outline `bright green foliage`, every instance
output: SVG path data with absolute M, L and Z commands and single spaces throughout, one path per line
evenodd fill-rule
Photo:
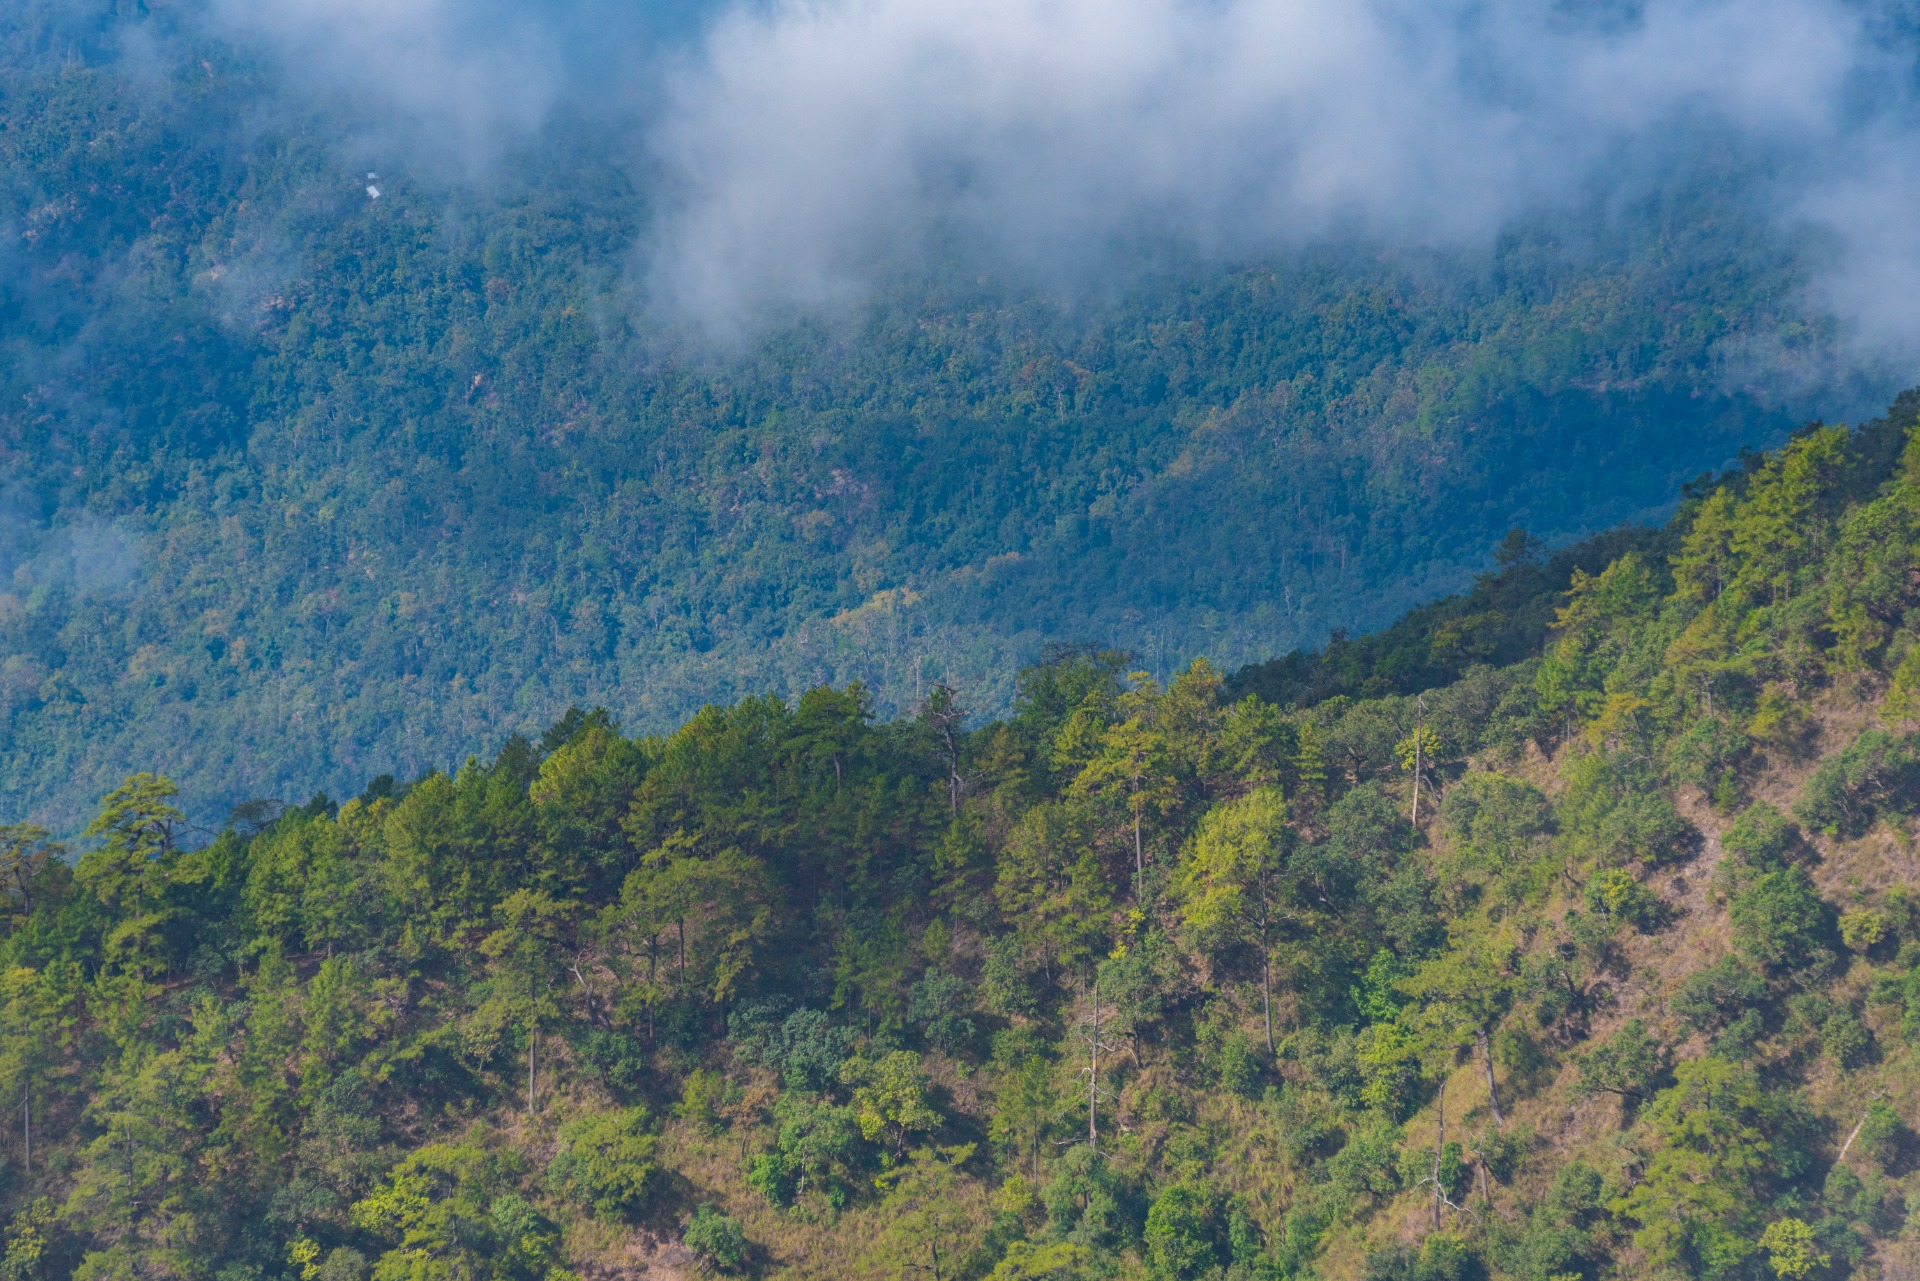
M 1821 900 L 1804 868 L 1797 866 L 1764 873 L 1736 895 L 1728 907 L 1737 949 L 1756 964 L 1773 969 L 1795 969 L 1822 962 L 1832 957 L 1827 942 L 1834 930 L 1831 909 Z
M 879 1208 L 886 1226 L 866 1258 L 862 1271 L 865 1275 L 910 1277 L 920 1275 L 960 1276 L 978 1263 L 977 1253 L 982 1243 L 983 1190 L 961 1172 L 974 1151 L 970 1144 L 938 1151 L 923 1149 L 881 1179 L 886 1192 Z
M 1182 904 L 1182 923 L 1203 949 L 1217 955 L 1251 947 L 1257 957 L 1268 1051 L 1274 1051 L 1271 1013 L 1273 952 L 1284 917 L 1299 913 L 1294 888 L 1284 882 L 1289 837 L 1286 803 L 1276 788 L 1266 787 L 1211 811 L 1203 821 L 1181 865 L 1173 891 Z
M 1871 952 L 1889 936 L 1889 918 L 1885 912 L 1870 907 L 1840 913 L 1838 920 L 1839 932 L 1843 943 L 1850 950 L 1862 953 Z
M 1589 910 L 1614 920 L 1630 924 L 1642 932 L 1650 932 L 1659 926 L 1665 917 L 1665 908 L 1660 898 L 1621 868 L 1606 868 L 1597 873 L 1588 884 L 1585 897 Z
M 812 1193 L 823 1197 L 830 1203 L 843 1204 L 850 1193 L 853 1172 L 860 1159 L 861 1126 L 853 1109 L 786 1093 L 775 1106 L 774 1117 L 777 1127 L 775 1151 L 754 1157 L 749 1169 L 749 1182 L 770 1201 L 780 1205 Z
M 34 827 L 5 828 L 0 860 L 0 1192 L 6 1277 L 209 1277 L 217 1281 L 541 1278 L 610 1271 L 640 1232 L 684 1234 L 712 1266 L 775 1273 L 821 1257 L 860 1276 L 1302 1278 L 1315 1275 L 1602 1280 L 1631 1273 L 1749 1281 L 1784 1266 L 1861 1277 L 1890 1252 L 1912 1184 L 1902 1118 L 1920 1027 L 1920 912 L 1897 874 L 1902 806 L 1901 731 L 1874 730 L 1821 764 L 1791 726 L 1844 723 L 1905 658 L 1901 630 L 1870 625 L 1920 607 L 1920 590 L 1875 560 L 1850 634 L 1824 581 L 1863 505 L 1912 499 L 1885 423 L 1695 490 L 1671 531 L 1618 536 L 1563 562 L 1523 559 L 1401 629 L 1230 681 L 1203 663 L 1159 682 L 1103 650 L 1062 649 L 1022 676 L 1012 718 L 969 725 L 950 691 L 889 722 L 861 685 L 710 706 L 668 737 L 626 738 L 604 712 L 571 712 L 538 740 L 508 737 L 493 758 L 289 810 L 250 805 L 217 834 L 189 827 L 173 783 L 145 774 L 114 790 L 71 863 Z M 1423 776 L 1420 826 L 1398 746 L 1423 725 L 1454 754 Z M 1807 833 L 1762 801 L 1804 771 Z M 1256 676 L 1292 693 L 1232 701 Z
M 710 1205 L 704 1204 L 698 1207 L 682 1232 L 682 1245 L 723 1272 L 738 1272 L 747 1260 L 748 1244 L 739 1221 L 723 1214 Z
M 646 1203 L 655 1169 L 654 1161 L 657 1139 L 650 1133 L 646 1108 L 639 1107 L 578 1118 L 560 1127 L 557 1152 L 548 1167 L 548 1178 L 562 1194 L 590 1205 L 595 1216 L 612 1220 L 637 1213 Z
M 1094 1252 L 1079 1243 L 1069 1241 L 1038 1244 L 1025 1241 L 1012 1243 L 1005 1255 L 989 1276 L 988 1281 L 1079 1281 L 1097 1275 Z
M 1218 1262 L 1214 1198 L 1207 1189 L 1190 1183 L 1172 1183 L 1154 1201 L 1146 1217 L 1144 1236 L 1150 1272 L 1159 1281 L 1188 1281 L 1202 1276 Z
M 682 1084 L 680 1101 L 674 1106 L 674 1115 L 694 1125 L 709 1136 L 717 1135 L 725 1126 L 720 1109 L 727 1099 L 728 1085 L 724 1076 L 714 1071 L 696 1069 L 688 1073 Z
M 936 1129 L 941 1119 L 928 1100 L 928 1081 L 918 1055 L 899 1049 L 874 1059 L 863 1055 L 848 1059 L 840 1069 L 840 1081 L 851 1089 L 855 1119 L 864 1137 L 871 1142 L 889 1142 L 896 1153 L 904 1153 L 911 1136 Z
M 1503 895 L 1515 899 L 1537 894 L 1543 889 L 1540 877 L 1551 857 L 1545 842 L 1554 830 L 1553 814 L 1546 797 L 1535 785 L 1497 773 L 1472 773 L 1447 791 L 1441 811 L 1454 839 L 1453 875 L 1488 885 Z
M 1804 1221 L 1789 1217 L 1771 1222 L 1758 1240 L 1760 1247 L 1768 1252 L 1770 1265 L 1776 1275 L 1786 1281 L 1805 1277 L 1830 1264 L 1830 1256 L 1816 1249 L 1813 1229 Z
M 1658 1263 L 1706 1277 L 1733 1276 L 1757 1248 L 1765 1191 L 1775 1180 L 1792 1171 L 1791 1154 L 1780 1142 L 1779 1131 L 1789 1119 L 1751 1071 L 1712 1057 L 1681 1063 L 1675 1069 L 1676 1083 L 1656 1096 L 1641 1121 L 1648 1153 L 1641 1181 L 1614 1203 L 1614 1208 L 1636 1223 L 1635 1243 Z
M 113 923 L 104 940 L 104 954 L 118 971 L 137 978 L 149 975 L 159 968 L 160 934 L 173 916 L 166 901 L 166 885 L 183 815 L 172 803 L 179 790 L 171 781 L 152 774 L 137 774 L 103 799 L 99 813 L 84 834 L 99 843 L 82 856 L 75 868 L 75 879 L 82 890 L 95 895 Z
M 462 1281 L 466 1278 L 548 1278 L 557 1255 L 558 1238 L 551 1225 L 521 1196 L 509 1191 L 506 1165 L 495 1155 L 470 1146 L 434 1145 L 418 1150 L 396 1165 L 373 1191 L 351 1207 L 353 1224 L 390 1245 L 374 1264 L 373 1281 Z
M 1634 862 L 1654 868 L 1677 860 L 1685 850 L 1693 831 L 1655 780 L 1640 753 L 1596 751 L 1572 761 L 1567 770 L 1567 787 L 1558 800 L 1558 820 L 1577 859 L 1611 867 L 1624 867 Z

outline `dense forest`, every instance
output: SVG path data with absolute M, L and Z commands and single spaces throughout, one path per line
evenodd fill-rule
M 970 717 L 964 691 L 933 684 L 912 713 L 882 720 L 858 683 L 707 707 L 671 734 L 628 737 L 605 711 L 578 711 L 450 774 L 376 778 L 352 799 L 240 806 L 219 832 L 197 829 L 174 781 L 138 772 L 110 791 L 75 849 L 26 824 L 0 830 L 3 1276 L 331 1281 L 725 1275 L 842 1278 L 1366 1278 L 1381 1281 L 1898 1277 L 1919 1266 L 1920 926 L 1913 832 L 1920 792 L 1920 394 L 1860 430 L 1818 426 L 1689 494 L 1664 529 L 1614 534 L 1550 561 L 1517 532 L 1473 590 L 1417 611 L 1393 629 L 1227 677 L 1200 660 L 1162 684 L 1117 651 L 1062 647 L 1022 673 L 1010 716 Z
M 1515 227 L 1491 245 L 1419 250 L 1331 244 L 1263 262 L 1172 262 L 1098 290 L 1050 292 L 936 263 L 831 317 L 776 317 L 737 349 L 699 343 L 656 313 L 633 264 L 651 217 L 647 183 L 597 120 L 568 118 L 496 158 L 482 178 L 451 175 L 274 93 L 268 70 L 177 25 L 188 6 L 35 2 L 0 20 L 0 791 L 63 836 L 79 833 L 93 800 L 134 768 L 161 768 L 183 783 L 202 822 L 250 795 L 350 789 L 381 771 L 408 777 L 549 725 L 571 705 L 605 705 L 631 730 L 666 731 L 705 703 L 861 679 L 882 713 L 910 712 L 933 680 L 950 680 L 981 713 L 1011 709 L 1014 671 L 1062 638 L 1123 646 L 1163 684 L 1198 653 L 1229 667 L 1371 628 L 1473 580 L 1491 545 L 1516 524 L 1558 547 L 1618 522 L 1660 519 L 1685 479 L 1785 438 L 1795 403 L 1841 404 L 1831 332 L 1806 316 L 1802 256 L 1743 199 L 1743 160 L 1706 148 L 1677 187 L 1636 190 Z

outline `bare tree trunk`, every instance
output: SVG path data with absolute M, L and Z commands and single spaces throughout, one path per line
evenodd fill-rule
M 1868 1114 L 1864 1113 L 1859 1121 L 1849 1134 L 1838 1154 L 1835 1163 L 1837 1165 L 1844 1160 L 1864 1126 L 1865 1122 L 1868 1118 Z
M 534 1112 L 535 1106 L 535 1074 L 536 1052 L 538 1035 L 537 1027 L 530 1029 L 527 1111 L 530 1117 Z
M 1097 1153 L 1097 1108 L 1099 1029 L 1099 1009 L 1097 978 L 1092 987 L 1092 1026 L 1089 1040 L 1090 1056 L 1089 1085 L 1089 1144 L 1091 1149 Z
M 1415 755 L 1413 769 L 1413 797 L 1411 822 L 1414 827 L 1418 828 L 1421 778 L 1423 764 L 1421 727 L 1417 726 L 1414 736 Z
M 1144 878 L 1144 865 L 1141 815 L 1137 811 L 1134 816 L 1133 828 L 1134 842 L 1136 850 L 1136 894 L 1138 894 Z
M 1484 1027 L 1478 1035 L 1492 1112 L 1496 1125 L 1504 1125 L 1504 1119 L 1498 1100 L 1493 1061 L 1491 1057 L 1490 1038 Z
M 1436 1136 L 1431 1165 L 1431 1180 L 1433 1187 L 1432 1213 L 1434 1230 L 1439 1231 L 1443 1224 L 1443 1211 L 1444 1197 L 1441 1180 L 1442 1151 L 1444 1144 L 1445 1121 L 1444 1104 L 1445 1080 L 1443 1075 L 1439 1082 L 1436 1094 Z
M 1266 1037 L 1270 1058 L 1276 1054 L 1274 1040 L 1271 1013 L 1271 958 L 1263 937 L 1262 945 L 1263 961 L 1263 1014 Z

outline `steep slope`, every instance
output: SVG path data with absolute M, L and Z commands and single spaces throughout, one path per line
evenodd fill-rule
M 28 827 L 4 828 L 0 1096 L 21 1101 L 0 1174 L 10 1275 L 545 1279 L 670 1275 L 1401 1279 L 1898 1276 L 1913 1266 L 1920 1076 L 1920 911 L 1912 831 L 1920 800 L 1920 394 L 1858 431 L 1818 427 L 1689 495 L 1671 524 L 1539 566 L 1516 538 L 1505 571 L 1342 652 L 1241 672 L 1288 701 L 1241 697 L 1204 661 L 1162 686 L 1109 651 L 1064 649 L 1022 675 L 1014 715 L 972 728 L 943 686 L 912 717 L 878 722 L 861 686 L 707 708 L 671 735 L 626 739 L 603 713 L 570 713 L 536 744 L 514 738 L 494 759 L 286 812 L 252 806 L 198 840 L 165 778 L 141 774 L 107 795 L 76 861 Z M 1463 637 L 1503 660 L 1462 665 Z

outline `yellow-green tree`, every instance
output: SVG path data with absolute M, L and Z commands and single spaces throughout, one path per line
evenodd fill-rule
M 1213 807 L 1202 820 L 1175 879 L 1175 894 L 1181 904 L 1182 923 L 1198 945 L 1217 955 L 1252 947 L 1259 959 L 1264 1023 L 1269 1054 L 1275 1050 L 1272 1016 L 1273 947 L 1286 907 L 1284 892 L 1285 859 L 1290 840 L 1286 802 L 1276 787 L 1260 787 L 1242 798 Z

